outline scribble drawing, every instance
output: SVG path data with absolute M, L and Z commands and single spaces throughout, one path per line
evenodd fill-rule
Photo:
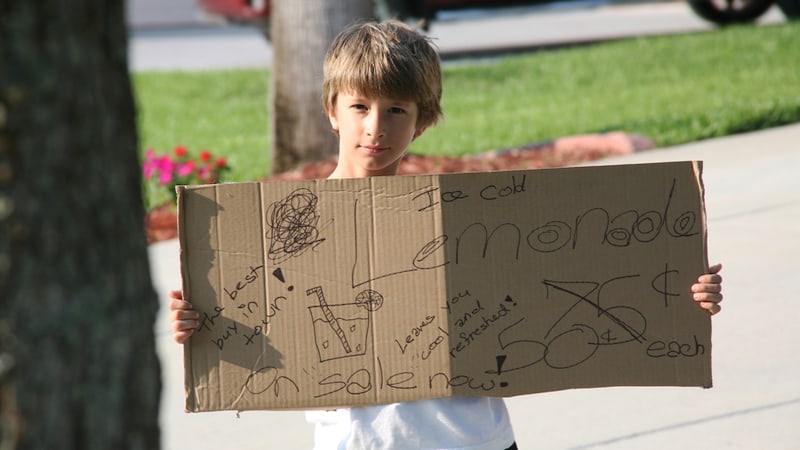
M 330 327 L 339 339 L 346 353 L 351 353 L 352 350 L 345 334 L 337 318 L 333 314 L 323 295 L 321 287 L 317 286 L 317 287 L 310 289 L 306 292 L 307 295 L 316 294 L 322 311 L 327 322 Z
M 361 307 L 365 308 L 370 312 L 378 310 L 382 306 L 384 301 L 383 297 L 379 292 L 372 290 L 364 290 L 357 295 L 355 299 L 356 304 Z
M 322 243 L 325 239 L 320 237 L 319 226 L 320 216 L 317 210 L 318 197 L 308 189 L 301 188 L 294 191 L 287 197 L 280 201 L 272 203 L 267 210 L 265 219 L 267 226 L 266 238 L 270 241 L 268 253 L 268 258 L 277 263 L 282 262 Z
M 343 304 L 329 304 L 320 285 L 306 291 L 307 296 L 316 295 L 319 305 L 309 307 L 311 316 L 315 342 L 318 352 L 320 362 L 363 355 L 367 352 L 368 334 L 371 327 L 371 313 L 379 309 L 383 302 L 381 294 L 375 291 L 363 291 L 359 293 L 354 302 Z

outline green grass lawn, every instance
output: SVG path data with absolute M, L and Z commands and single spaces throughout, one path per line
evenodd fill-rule
M 444 100 L 445 120 L 422 136 L 412 147 L 414 153 L 459 155 L 517 146 L 577 134 L 610 131 L 623 131 L 648 136 L 662 147 L 800 121 L 800 23 L 765 26 L 739 26 L 686 35 L 641 38 L 570 49 L 446 64 L 444 71 Z M 142 151 L 150 147 L 160 154 L 182 144 L 196 154 L 205 148 L 228 159 L 231 169 L 227 181 L 257 180 L 269 172 L 268 116 L 268 73 L 262 69 L 200 72 L 145 72 L 133 74 L 139 112 L 139 128 Z

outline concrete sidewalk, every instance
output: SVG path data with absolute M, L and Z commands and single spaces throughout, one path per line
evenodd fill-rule
M 797 449 L 800 442 L 800 364 L 796 349 L 800 335 L 795 319 L 800 316 L 800 303 L 793 288 L 800 270 L 800 124 L 774 129 L 645 152 L 629 156 L 599 161 L 594 164 L 620 164 L 686 160 L 704 160 L 710 263 L 723 262 L 725 302 L 722 313 L 713 319 L 713 363 L 715 388 L 707 390 L 696 388 L 613 388 L 565 391 L 516 397 L 507 400 L 520 449 L 573 449 L 596 448 L 621 449 Z M 183 413 L 183 347 L 174 343 L 169 333 L 166 291 L 180 286 L 177 240 L 150 245 L 151 266 L 155 286 L 161 296 L 162 309 L 156 327 L 158 352 L 162 360 L 164 388 L 161 415 L 163 449 L 310 449 L 313 443 L 313 427 L 306 423 L 302 412 L 247 412 L 238 417 L 233 412 L 190 414 Z

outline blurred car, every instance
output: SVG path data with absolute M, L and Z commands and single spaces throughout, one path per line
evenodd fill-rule
M 378 4 L 382 2 L 392 16 L 397 16 L 401 18 L 407 18 L 412 17 L 424 19 L 432 19 L 437 12 L 445 10 L 454 10 L 470 8 L 486 8 L 554 2 L 556 0 L 376 0 Z M 198 0 L 199 4 L 204 11 L 211 14 L 221 16 L 229 20 L 239 22 L 247 22 L 268 20 L 270 11 L 270 0 Z
M 206 12 L 210 14 L 220 16 L 229 20 L 239 22 L 261 21 L 268 20 L 270 9 L 270 0 L 198 0 L 200 7 Z
M 776 2 L 788 19 L 797 19 L 800 15 L 800 0 L 686 0 L 693 11 L 701 17 L 711 22 L 721 25 L 752 22 L 762 15 Z M 424 25 L 435 19 L 437 13 L 441 11 L 475 8 L 492 8 L 550 3 L 569 0 L 375 0 L 385 6 L 389 16 L 404 20 L 412 18 L 420 19 Z M 270 0 L 198 0 L 200 6 L 205 12 L 222 17 L 229 21 L 256 25 L 269 37 Z

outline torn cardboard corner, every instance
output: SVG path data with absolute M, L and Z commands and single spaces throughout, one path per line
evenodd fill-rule
M 508 396 L 565 389 L 613 386 L 711 386 L 710 316 L 693 303 L 688 286 L 707 269 L 705 216 L 700 162 L 681 162 L 675 163 L 359 179 L 228 184 L 179 188 L 179 223 L 183 290 L 201 314 L 201 327 L 185 347 L 186 408 L 190 411 L 335 408 L 450 396 Z

